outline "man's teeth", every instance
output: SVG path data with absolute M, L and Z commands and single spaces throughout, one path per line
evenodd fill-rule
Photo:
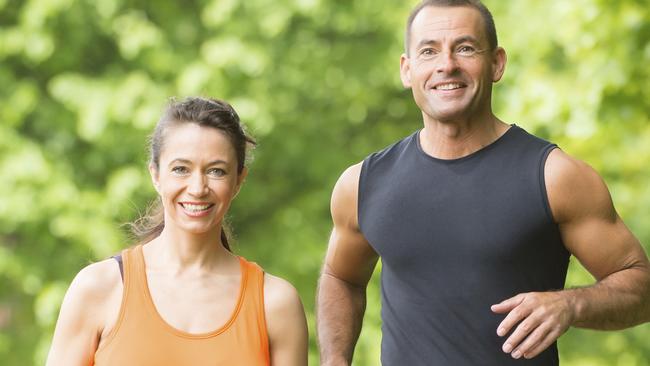
M 196 212 L 205 210 L 209 208 L 210 206 L 210 204 L 200 205 L 188 204 L 186 203 L 182 206 L 186 209 L 190 211 Z
M 447 84 L 442 84 L 435 87 L 435 89 L 440 90 L 450 90 L 454 89 L 461 88 L 461 84 L 457 83 L 451 83 Z

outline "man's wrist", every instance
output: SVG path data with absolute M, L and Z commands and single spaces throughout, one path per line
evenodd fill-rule
M 587 306 L 587 302 L 583 296 L 584 290 L 577 288 L 562 291 L 565 298 L 568 304 L 568 308 L 569 312 L 570 320 L 569 324 L 572 326 L 579 325 L 584 316 L 584 313 Z
M 321 361 L 320 365 L 323 366 L 350 366 L 350 363 L 346 360 L 342 358 L 338 358 L 340 359 L 329 359 L 325 361 Z
M 320 357 L 320 366 L 350 366 L 351 362 L 348 361 L 345 356 L 341 355 L 326 355 L 321 354 Z

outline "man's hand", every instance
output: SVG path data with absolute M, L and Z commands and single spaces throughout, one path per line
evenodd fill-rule
M 574 311 L 569 299 L 569 291 L 562 291 L 558 292 L 535 292 L 519 294 L 490 307 L 493 312 L 501 314 L 508 314 L 497 328 L 497 334 L 502 337 L 508 334 L 514 328 L 512 332 L 502 347 L 503 351 L 510 354 L 515 359 L 522 357 L 529 359 L 536 356 L 547 348 L 568 329 L 574 319 Z

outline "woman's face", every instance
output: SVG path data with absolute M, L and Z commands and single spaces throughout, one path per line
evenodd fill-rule
M 223 219 L 246 174 L 246 169 L 239 175 L 237 171 L 237 160 L 235 150 L 227 135 L 215 128 L 200 126 L 194 123 L 185 123 L 170 127 L 165 131 L 158 169 L 153 165 L 149 167 L 154 185 L 162 200 L 165 218 L 165 224 L 187 232 L 198 234 L 219 230 Z

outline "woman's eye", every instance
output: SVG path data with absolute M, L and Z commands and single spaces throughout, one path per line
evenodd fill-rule
M 188 169 L 186 167 L 182 166 L 176 166 L 171 169 L 172 172 L 178 175 L 183 175 L 187 173 L 188 171 Z
M 208 170 L 208 174 L 212 176 L 219 177 L 226 175 L 226 173 L 223 169 L 219 168 L 213 168 Z

